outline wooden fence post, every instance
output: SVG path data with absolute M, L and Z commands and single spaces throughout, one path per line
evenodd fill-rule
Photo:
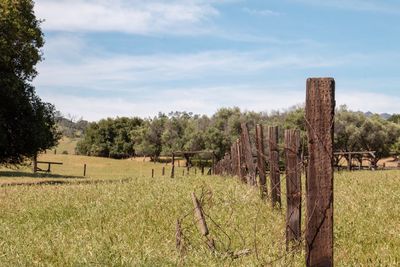
M 255 186 L 257 185 L 256 178 L 256 167 L 254 163 L 250 139 L 248 127 L 246 123 L 242 123 L 241 126 L 242 132 L 241 136 L 243 149 L 243 154 L 244 156 L 247 169 L 247 175 L 246 173 L 247 178 L 247 182 L 251 185 Z
M 352 171 L 352 156 L 351 152 L 349 152 L 348 157 L 348 171 Z
M 230 175 L 233 176 L 234 176 L 238 175 L 237 171 L 238 169 L 238 165 L 237 167 L 238 162 L 237 157 L 238 154 L 236 150 L 237 148 L 236 141 L 231 147 L 231 171 Z
M 165 176 L 165 167 L 163 167 L 162 170 L 162 176 Z
M 207 242 L 206 242 L 208 247 L 211 251 L 215 251 L 216 248 L 214 239 L 209 236 L 210 234 L 206 221 L 201 204 L 197 198 L 194 192 L 192 194 L 193 206 L 194 204 L 195 219 L 199 229 L 200 233 L 206 238 Z
M 33 173 L 36 173 L 37 171 L 37 154 L 35 154 L 32 159 L 32 167 Z
M 216 174 L 215 173 L 216 156 L 214 151 L 213 150 L 212 161 L 212 167 L 211 171 L 212 169 L 211 174 L 212 175 Z
M 175 156 L 173 152 L 172 157 L 172 165 L 171 174 L 171 178 L 174 178 L 175 176 Z
M 285 152 L 286 174 L 287 202 L 286 227 L 286 242 L 287 250 L 290 250 L 290 243 L 294 241 L 300 241 L 301 237 L 301 174 L 302 170 L 300 148 L 300 131 L 296 130 L 285 130 Z
M 238 139 L 236 143 L 237 147 L 237 168 L 238 166 L 237 172 L 239 177 L 242 182 L 246 182 L 245 177 L 245 172 L 243 167 L 244 165 L 244 161 L 242 145 L 241 139 Z
M 261 196 L 263 199 L 268 195 L 267 191 L 266 178 L 266 170 L 265 157 L 264 138 L 263 129 L 262 125 L 258 124 L 256 126 L 256 134 L 257 154 L 257 161 L 258 171 L 260 179 L 260 188 Z
M 88 165 L 84 164 L 84 169 L 83 176 L 86 177 L 86 174 L 87 166 Z
M 152 172 L 151 177 L 154 178 L 154 169 L 152 169 Z
M 274 208 L 277 204 L 281 208 L 281 184 L 280 180 L 279 157 L 279 149 L 278 147 L 279 131 L 278 127 L 274 126 L 275 127 L 269 127 L 268 130 L 269 155 L 270 170 L 271 192 L 271 197 L 272 205 Z
M 306 240 L 306 266 L 333 266 L 333 147 L 334 125 L 335 99 L 335 81 L 331 78 L 311 78 L 307 80 L 306 113 L 306 121 L 308 137 L 309 160 L 308 164 L 307 193 Z

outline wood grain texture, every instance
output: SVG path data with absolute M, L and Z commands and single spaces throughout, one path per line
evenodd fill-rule
M 275 206 L 281 207 L 281 185 L 280 180 L 279 157 L 279 147 L 278 149 L 279 130 L 277 126 L 273 126 L 268 128 L 268 137 L 269 157 L 270 173 L 271 191 L 271 195 L 272 207 L 277 207 Z
M 257 155 L 257 165 L 259 176 L 259 180 L 261 196 L 264 199 L 268 194 L 266 180 L 266 164 L 265 160 L 266 158 L 265 154 L 264 137 L 263 129 L 262 125 L 258 124 L 256 126 L 256 133 Z
M 287 249 L 290 250 L 290 244 L 294 241 L 300 241 L 301 237 L 301 199 L 302 201 L 301 192 L 301 174 L 302 170 L 300 146 L 300 130 L 285 130 L 285 152 L 286 174 L 287 203 L 286 226 L 286 241 Z
M 335 100 L 335 81 L 331 78 L 309 78 L 307 82 L 306 111 L 306 123 L 307 127 L 309 156 L 308 162 L 307 185 L 307 198 L 306 257 L 306 266 L 333 266 L 333 146 L 334 124 Z

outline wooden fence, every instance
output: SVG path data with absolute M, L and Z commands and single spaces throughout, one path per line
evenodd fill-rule
M 334 160 L 333 145 L 335 98 L 335 81 L 331 78 L 311 78 L 307 80 L 306 111 L 305 121 L 307 126 L 308 144 L 308 154 L 307 165 L 305 169 L 300 150 L 300 132 L 295 129 L 286 130 L 284 144 L 286 184 L 286 201 L 287 205 L 286 220 L 286 242 L 288 250 L 294 241 L 302 241 L 301 224 L 302 192 L 301 187 L 301 170 L 306 169 L 306 190 L 305 194 L 306 206 L 306 229 L 304 236 L 307 266 L 333 266 L 333 164 Z M 281 182 L 279 163 L 279 128 L 274 126 L 268 128 L 266 142 L 264 142 L 264 130 L 261 125 L 257 125 L 255 130 L 256 134 L 256 157 L 253 156 L 251 140 L 247 123 L 242 123 L 241 128 L 242 132 L 240 137 L 232 146 L 223 159 L 216 163 L 214 170 L 216 175 L 236 176 L 242 181 L 252 186 L 259 186 L 262 198 L 269 197 L 272 206 L 280 209 L 282 205 Z M 270 189 L 267 188 L 267 164 L 269 168 Z

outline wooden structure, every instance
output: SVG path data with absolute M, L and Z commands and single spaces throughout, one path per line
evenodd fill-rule
M 285 130 L 285 152 L 286 174 L 287 201 L 286 224 L 286 242 L 287 250 L 290 250 L 290 243 L 294 241 L 301 241 L 301 209 L 302 205 L 301 200 L 302 200 L 301 193 L 301 177 L 302 167 L 300 147 L 300 130 Z
M 63 163 L 61 162 L 57 162 L 41 161 L 34 161 L 33 163 L 33 167 L 34 173 L 39 172 L 37 171 L 45 172 L 49 172 L 47 173 L 51 172 L 51 166 L 54 165 L 63 165 Z M 46 170 L 42 169 L 38 167 L 38 164 L 47 164 L 48 166 Z
M 177 151 L 172 153 L 172 163 L 171 178 L 175 178 L 175 161 L 177 156 L 185 157 L 186 161 L 186 168 L 190 169 L 191 165 L 190 159 L 194 156 L 199 155 L 207 155 L 211 157 L 212 163 L 211 173 L 214 173 L 214 169 L 216 160 L 216 155 L 214 151 L 204 150 L 200 151 Z M 202 168 L 202 173 L 204 173 L 203 165 Z
M 335 81 L 331 78 L 311 78 L 307 80 L 306 107 L 306 123 L 308 139 L 308 148 L 309 152 L 308 165 L 306 195 L 307 204 L 306 211 L 307 214 L 306 219 L 307 224 L 305 236 L 306 252 L 306 266 L 322 266 L 326 267 L 333 266 L 333 176 L 333 149 L 334 127 L 335 97 Z
M 278 147 L 279 131 L 278 127 L 268 127 L 268 138 L 269 156 L 269 160 L 271 188 L 271 199 L 273 207 L 277 206 L 281 207 L 281 185 L 280 180 L 279 157 L 279 149 Z
M 285 130 L 285 152 L 287 200 L 286 229 L 287 250 L 291 248 L 290 243 L 294 241 L 301 241 L 301 213 L 302 205 L 301 174 L 304 168 L 306 175 L 306 230 L 305 234 L 306 266 L 333 266 L 333 203 L 334 199 L 333 186 L 334 156 L 352 158 L 356 156 L 376 158 L 373 151 L 361 152 L 333 152 L 335 97 L 335 81 L 331 78 L 315 78 L 307 80 L 307 90 L 305 120 L 308 138 L 308 155 L 306 159 L 301 151 L 300 131 L 296 130 Z M 279 158 L 279 129 L 275 127 L 269 127 L 267 136 L 269 153 L 268 159 L 264 154 L 263 134 L 261 125 L 256 125 L 256 157 L 257 163 L 255 167 L 247 124 L 241 124 L 242 131 L 240 139 L 233 143 L 229 151 L 222 160 L 217 163 L 216 174 L 221 175 L 238 176 L 243 182 L 253 185 L 257 182 L 256 177 L 258 172 L 260 189 L 264 192 L 265 162 L 269 161 L 271 185 L 271 199 L 274 206 L 281 206 L 281 198 Z
M 248 184 L 255 186 L 257 185 L 256 176 L 256 166 L 253 159 L 252 149 L 248 127 L 246 123 L 242 123 L 241 126 L 242 131 L 241 136 L 242 151 L 245 159 L 244 164 L 245 162 L 245 168 L 247 171 L 247 175 L 246 179 Z
M 336 152 L 334 153 L 336 164 L 336 166 L 339 170 L 341 168 L 339 164 L 341 160 L 341 159 L 345 158 L 348 162 L 347 169 L 350 171 L 354 170 L 353 169 L 353 158 L 358 158 L 359 162 L 360 163 L 358 167 L 359 169 L 363 169 L 365 167 L 361 164 L 365 158 L 369 159 L 371 162 L 371 166 L 368 166 L 368 169 L 376 169 L 376 157 L 375 155 L 376 151 L 365 151 L 353 152 L 345 151 L 339 151 L 341 152 Z
M 261 196 L 263 199 L 268 195 L 266 179 L 266 166 L 265 155 L 264 138 L 263 129 L 262 125 L 258 124 L 256 126 L 256 136 L 257 158 L 257 168 L 259 176 L 259 180 Z

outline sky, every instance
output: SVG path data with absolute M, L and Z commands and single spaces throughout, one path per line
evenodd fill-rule
M 380 113 L 400 113 L 400 1 L 394 0 L 168 0 L 36 0 L 35 11 L 37 17 L 44 20 L 42 24 L 46 42 L 43 51 L 45 60 L 38 65 L 39 76 L 33 81 L 37 91 L 44 101 L 51 102 L 63 113 L 93 121 L 108 117 L 127 116 L 153 117 L 160 112 L 183 111 L 211 115 L 220 108 L 237 106 L 244 110 L 271 112 L 304 103 L 307 77 L 333 77 L 336 81 L 336 95 L 337 105 L 346 104 L 350 109 Z

